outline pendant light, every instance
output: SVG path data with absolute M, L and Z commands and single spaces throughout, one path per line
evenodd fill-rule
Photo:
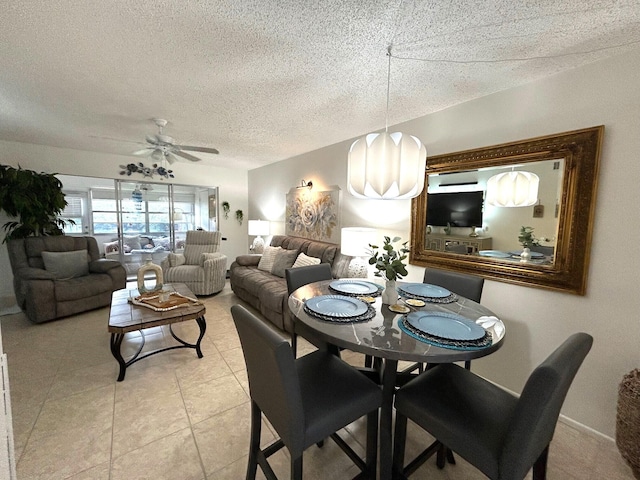
M 535 205 L 538 201 L 538 197 L 539 177 L 533 173 L 522 171 L 512 171 L 495 175 L 490 178 L 487 183 L 487 191 L 486 200 L 488 204 L 500 207 L 523 207 Z
M 386 52 L 389 58 L 388 67 L 386 116 L 385 129 L 384 133 L 371 133 L 355 141 L 350 148 L 348 156 L 348 190 L 354 197 L 377 199 L 408 199 L 418 196 L 423 190 L 425 178 L 426 158 L 426 148 L 418 138 L 399 132 L 388 134 L 388 119 L 391 64 L 391 45 Z

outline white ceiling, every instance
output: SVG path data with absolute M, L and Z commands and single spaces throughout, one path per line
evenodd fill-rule
M 395 124 L 481 96 L 640 47 L 640 0 L 618 1 L 592 0 L 475 1 L 363 0 L 40 0 L 10 0 L 3 2 L 0 13 L 0 139 L 126 155 L 140 149 L 146 135 L 157 133 L 151 117 L 167 118 L 170 122 L 164 131 L 182 144 L 216 147 L 221 155 L 199 154 L 205 164 L 251 169 L 385 127 L 388 45 L 393 43 L 389 124 Z

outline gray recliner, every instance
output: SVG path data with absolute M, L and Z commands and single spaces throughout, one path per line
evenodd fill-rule
M 14 291 L 18 305 L 32 322 L 40 323 L 110 305 L 113 291 L 126 288 L 126 271 L 119 262 L 101 258 L 97 243 L 94 237 L 54 236 L 39 236 L 7 241 L 9 258 L 13 274 Z

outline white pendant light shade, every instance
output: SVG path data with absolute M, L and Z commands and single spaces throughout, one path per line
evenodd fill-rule
M 369 134 L 353 142 L 348 155 L 348 189 L 351 194 L 360 198 L 385 199 L 408 199 L 418 196 L 423 190 L 425 178 L 426 158 L 426 148 L 418 138 L 398 132 L 392 133 L 383 132 Z
M 487 193 L 486 200 L 488 204 L 500 207 L 523 207 L 535 205 L 538 200 L 539 177 L 535 174 L 528 172 L 514 171 L 499 174 L 490 178 L 487 183 Z

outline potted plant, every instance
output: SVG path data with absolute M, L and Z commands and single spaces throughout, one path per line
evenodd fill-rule
M 32 236 L 55 235 L 64 235 L 63 227 L 68 223 L 75 224 L 72 220 L 66 221 L 59 218 L 67 204 L 62 188 L 62 184 L 54 174 L 41 173 L 0 164 L 0 209 L 8 215 L 17 219 L 3 224 L 6 235 L 3 243 L 13 239 L 17 239 Z
M 518 237 L 518 240 L 523 247 L 524 248 L 529 248 L 529 249 L 533 246 L 539 246 L 540 244 L 538 238 L 537 240 L 533 233 L 534 228 L 527 226 L 521 226 L 520 233 Z
M 406 267 L 405 261 L 410 250 L 407 245 L 408 242 L 403 242 L 400 247 L 396 250 L 393 244 L 400 242 L 401 237 L 394 237 L 392 240 L 389 236 L 385 236 L 382 252 L 378 251 L 380 246 L 369 244 L 371 256 L 369 260 L 369 265 L 374 265 L 376 270 L 374 273 L 375 276 L 386 278 L 386 286 L 381 297 L 384 304 L 395 304 L 398 298 L 395 282 L 408 274 Z

